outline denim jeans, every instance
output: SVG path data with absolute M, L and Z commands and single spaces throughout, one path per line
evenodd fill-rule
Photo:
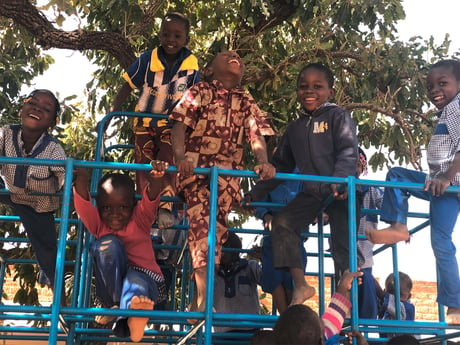
M 105 235 L 93 242 L 90 249 L 93 259 L 93 264 L 96 281 L 96 294 L 102 301 L 105 307 L 111 307 L 115 305 L 119 305 L 120 309 L 129 309 L 131 304 L 131 299 L 135 296 L 146 296 L 156 303 L 158 296 L 158 289 L 154 280 L 146 274 L 129 267 L 127 255 L 122 241 L 116 235 Z M 114 334 L 121 337 L 129 337 L 129 329 L 127 325 L 127 317 L 120 317 L 117 322 L 114 328 Z
M 452 241 L 452 235 L 460 208 L 460 203 L 458 195 L 454 193 L 445 193 L 439 197 L 435 197 L 429 192 L 395 188 L 385 188 L 384 197 L 381 212 L 381 219 L 387 222 L 399 222 L 407 225 L 408 199 L 411 195 L 421 199 L 430 201 L 429 213 L 431 230 L 431 244 L 436 261 L 436 265 L 438 273 L 438 293 L 437 302 L 450 307 L 460 308 L 460 281 L 458 265 L 456 258 L 456 249 Z M 413 183 L 424 183 L 426 174 L 422 172 L 397 167 L 392 169 L 388 172 L 386 180 Z

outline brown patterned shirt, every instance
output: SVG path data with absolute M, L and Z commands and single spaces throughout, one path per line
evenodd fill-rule
M 170 115 L 168 119 L 182 122 L 191 129 L 186 138 L 185 147 L 186 155 L 193 160 L 196 167 L 207 168 L 216 165 L 220 168 L 240 170 L 243 168 L 243 151 L 244 139 L 249 141 L 258 136 L 275 134 L 266 120 L 264 113 L 260 110 L 252 96 L 242 88 L 236 88 L 229 90 L 225 90 L 221 82 L 214 80 L 212 83 L 200 82 L 191 87 L 184 95 Z

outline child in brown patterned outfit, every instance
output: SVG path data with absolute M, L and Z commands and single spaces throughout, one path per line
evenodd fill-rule
M 243 166 L 243 150 L 244 138 L 249 141 L 258 163 L 253 170 L 263 179 L 272 178 L 275 174 L 275 168 L 268 162 L 264 135 L 274 135 L 273 131 L 250 94 L 244 91 L 240 86 L 245 67 L 238 54 L 232 50 L 217 54 L 204 70 L 204 75 L 207 81 L 197 83 L 188 90 L 168 118 L 174 121 L 172 132 L 172 143 L 175 161 L 178 171 L 178 190 L 183 193 L 188 207 L 187 214 L 190 225 L 187 238 L 192 260 L 197 291 L 196 303 L 191 306 L 191 311 L 204 311 L 206 294 L 206 271 L 208 250 L 209 206 L 210 191 L 208 177 L 204 175 L 193 175 L 194 167 L 207 168 L 214 166 L 224 169 L 242 170 Z M 219 265 L 222 243 L 227 239 L 227 219 L 232 207 L 241 200 L 240 189 L 240 177 L 219 176 L 218 189 L 218 203 L 216 231 L 216 243 L 215 262 Z

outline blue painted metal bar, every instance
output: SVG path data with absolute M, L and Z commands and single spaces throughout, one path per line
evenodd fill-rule
M 357 259 L 356 255 L 352 255 L 352 253 L 357 253 L 357 239 L 356 204 L 356 180 L 354 176 L 349 176 L 347 185 L 348 191 L 348 214 L 349 236 L 349 268 L 350 272 L 357 272 Z M 354 278 L 352 285 L 351 294 L 351 299 L 352 305 L 358 306 L 358 295 L 357 282 Z M 358 330 L 358 308 L 351 308 L 351 318 L 352 330 Z M 355 337 L 353 340 L 355 341 Z
M 64 188 L 63 190 L 64 194 L 62 201 L 62 210 L 63 220 L 60 225 L 59 230 L 58 246 L 56 264 L 56 274 L 53 295 L 53 300 L 51 320 L 51 325 L 49 337 L 49 341 L 52 345 L 57 341 L 58 329 L 58 320 L 61 307 L 61 297 L 63 293 L 64 275 L 64 267 L 66 243 L 67 236 L 68 222 L 70 211 L 71 192 L 73 173 L 73 164 L 74 160 L 71 158 L 67 158 L 65 168 L 66 168 Z
M 217 217 L 217 210 L 218 179 L 219 173 L 218 168 L 215 166 L 211 168 L 210 181 L 210 207 L 208 237 L 208 252 L 206 296 L 205 323 L 204 341 L 205 345 L 211 345 L 212 335 L 213 306 L 214 290 L 214 286 L 213 281 L 215 280 L 210 278 L 214 276 L 215 264 L 216 229 Z

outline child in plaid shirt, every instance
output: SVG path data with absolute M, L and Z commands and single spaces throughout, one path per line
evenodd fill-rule
M 54 282 L 57 251 L 57 240 L 54 213 L 59 206 L 59 198 L 53 195 L 63 186 L 65 170 L 63 166 L 48 166 L 26 165 L 2 164 L 1 169 L 0 187 L 8 189 L 11 194 L 0 194 L 0 202 L 11 207 L 14 213 L 19 216 L 35 253 L 37 260 L 42 271 L 47 276 L 42 280 L 53 288 Z M 21 125 L 7 125 L 0 128 L 0 155 L 8 157 L 37 158 L 62 160 L 66 159 L 66 154 L 57 140 L 49 134 L 49 129 L 56 125 L 60 108 L 59 102 L 51 91 L 43 89 L 37 89 L 26 98 L 20 111 Z M 39 192 L 44 195 L 32 195 Z
M 409 196 L 413 195 L 418 198 L 430 201 L 431 244 L 435 255 L 440 284 L 438 290 L 437 302 L 447 306 L 447 313 L 446 322 L 450 324 L 460 324 L 460 279 L 455 247 L 452 241 L 452 235 L 460 208 L 460 201 L 457 193 L 445 193 L 446 188 L 450 186 L 460 186 L 460 60 L 442 60 L 432 65 L 428 73 L 426 86 L 430 101 L 440 110 L 438 114 L 439 119 L 427 149 L 427 159 L 429 167 L 429 174 L 397 167 L 390 169 L 386 177 L 386 181 L 408 182 L 426 184 L 423 191 L 400 188 L 385 188 L 384 196 L 381 211 L 381 219 L 391 224 L 388 228 L 380 230 L 366 229 L 366 235 L 371 242 L 382 244 L 392 244 L 401 241 L 408 241 L 410 236 L 407 225 L 408 201 Z

